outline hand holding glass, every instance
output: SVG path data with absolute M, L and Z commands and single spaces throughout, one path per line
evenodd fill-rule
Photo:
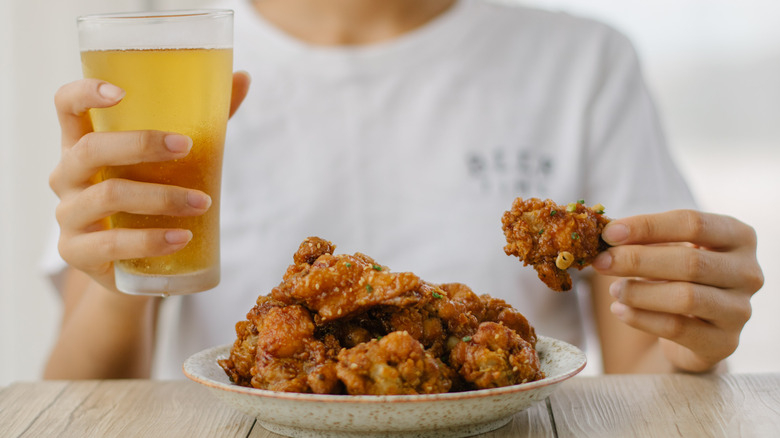
M 214 288 L 220 280 L 219 230 L 219 206 L 223 149 L 230 104 L 232 77 L 232 10 L 197 10 L 151 13 L 96 15 L 80 17 L 78 21 L 81 54 L 84 77 L 104 80 L 122 88 L 127 93 L 122 101 L 113 107 L 89 110 L 94 131 L 160 130 L 189 136 L 194 143 L 187 157 L 172 161 L 103 168 L 101 179 L 120 178 L 157 184 L 174 185 L 201 190 L 211 197 L 213 203 L 204 215 L 193 217 L 143 215 L 120 212 L 110 216 L 111 228 L 140 228 L 189 229 L 194 236 L 185 248 L 171 255 L 114 261 L 116 287 L 122 292 L 147 295 L 170 295 L 194 293 Z

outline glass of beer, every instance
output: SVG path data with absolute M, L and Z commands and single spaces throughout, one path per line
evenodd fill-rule
M 233 10 L 189 10 L 181 11 L 88 15 L 78 18 L 79 42 L 84 77 L 104 80 L 124 89 L 127 95 L 114 107 L 89 110 L 94 131 L 158 130 L 188 135 L 193 141 L 191 152 L 184 158 L 172 161 L 103 168 L 99 176 L 101 180 L 117 178 L 198 189 L 212 197 L 212 205 L 203 216 L 182 217 L 143 215 L 120 212 L 109 217 L 111 228 L 178 228 L 191 230 L 193 237 L 186 247 L 171 255 L 114 261 L 116 287 L 125 293 L 162 296 L 194 293 L 214 288 L 220 281 L 219 206 L 223 150 L 231 96 L 232 74 Z

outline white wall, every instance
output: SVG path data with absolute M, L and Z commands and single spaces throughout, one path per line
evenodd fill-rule
M 11 230 L 11 210 L 14 205 L 11 201 L 12 192 L 11 187 L 12 176 L 10 172 L 10 164 L 12 160 L 10 144 L 13 137 L 12 104 L 8 97 L 12 92 L 12 70 L 5 66 L 10 66 L 12 58 L 12 13 L 0 14 L 0 190 L 0 385 L 2 385 L 5 376 L 12 376 L 10 350 L 5 348 L 11 344 L 13 321 L 7 313 L 11 306 L 10 295 L 6 291 L 10 290 L 12 269 L 10 263 L 12 253 L 9 238 L 3 230 Z M 9 11 L 10 5 L 8 0 L 3 0 L 0 4 L 0 10 Z
M 775 267 L 780 263 L 780 232 L 774 224 L 780 213 L 780 79 L 780 6 L 776 0 L 711 1 L 692 0 L 538 0 L 533 3 L 549 7 L 559 7 L 607 20 L 633 38 L 643 59 L 648 78 L 667 126 L 671 145 L 705 209 L 735 216 L 755 226 L 760 237 L 759 256 L 767 277 L 766 286 L 754 299 L 754 315 L 744 332 L 742 345 L 732 361 L 734 372 L 780 371 L 780 320 L 775 314 L 780 307 L 779 280 Z M 38 269 L 38 262 L 52 219 L 55 200 L 47 185 L 48 175 L 59 157 L 58 127 L 51 97 L 60 85 L 80 77 L 74 18 L 79 14 L 138 9 L 198 7 L 206 0 L 60 0 L 0 0 L 0 152 L 0 384 L 38 377 L 58 322 L 59 302 Z

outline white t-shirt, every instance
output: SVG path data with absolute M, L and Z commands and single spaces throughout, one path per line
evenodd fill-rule
M 476 291 L 505 299 L 526 315 L 539 333 L 583 346 L 585 322 L 579 292 L 555 293 L 544 286 L 532 268 L 505 254 L 500 218 L 516 196 L 550 198 L 562 204 L 584 198 L 588 204 L 602 203 L 610 218 L 693 206 L 692 197 L 670 158 L 632 46 L 624 37 L 605 25 L 561 13 L 468 0 L 462 0 L 427 25 L 393 41 L 361 47 L 314 47 L 293 39 L 259 17 L 248 0 L 234 0 L 218 4 L 235 10 L 234 69 L 248 71 L 253 79 L 248 96 L 229 124 L 225 155 L 222 194 L 222 282 L 216 289 L 195 295 L 164 299 L 157 348 L 155 378 L 180 378 L 182 361 L 201 349 L 234 341 L 234 324 L 243 318 L 259 294 L 267 294 L 278 284 L 300 242 L 307 236 L 319 236 L 337 244 L 337 253 L 364 252 L 395 271 L 411 271 L 430 282 L 463 282 Z

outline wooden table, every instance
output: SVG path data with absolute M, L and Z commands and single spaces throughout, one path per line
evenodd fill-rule
M 595 377 L 576 377 L 562 384 L 550 398 L 516 415 L 508 425 L 483 437 L 780 437 L 780 373 L 748 375 L 626 375 Z M 116 381 L 65 381 L 19 382 L 0 389 L 0 437 L 233 437 L 274 438 L 279 436 L 262 429 L 254 420 L 220 401 L 205 388 L 189 381 L 120 380 Z

